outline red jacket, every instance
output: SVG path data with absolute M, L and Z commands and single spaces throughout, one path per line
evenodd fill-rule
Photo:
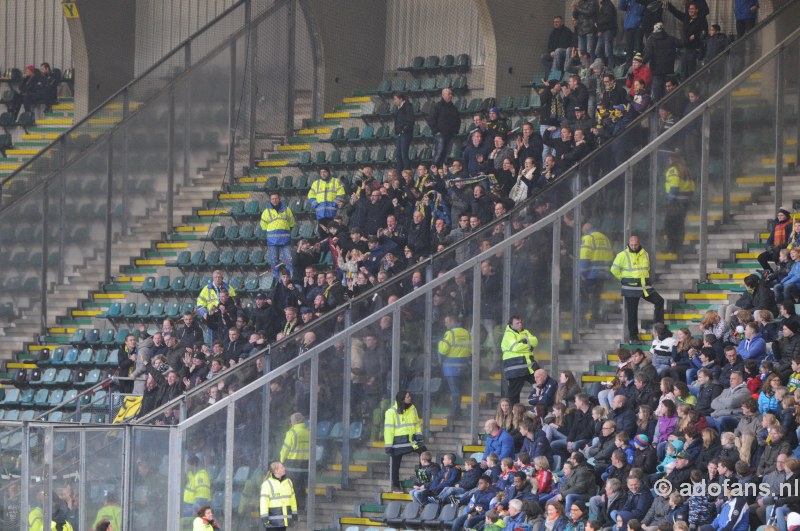
M 636 70 L 631 70 L 632 77 L 629 76 L 626 82 L 626 86 L 629 90 L 632 97 L 634 95 L 633 84 L 636 79 L 644 81 L 646 87 L 650 88 L 652 84 L 652 73 L 650 69 L 646 64 L 642 64 L 640 68 Z

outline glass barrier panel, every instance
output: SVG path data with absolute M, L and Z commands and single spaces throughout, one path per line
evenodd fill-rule
M 0 458 L 3 469 L 7 472 L 0 477 L 0 506 L 4 507 L 0 515 L 0 523 L 4 529 L 20 530 L 20 523 L 25 521 L 28 513 L 23 513 L 21 506 L 21 478 L 20 460 L 22 449 L 22 434 L 20 425 L 0 424 Z
M 221 495 L 213 505 L 216 518 L 233 521 L 233 529 L 250 529 L 259 522 L 260 510 L 260 488 L 271 460 L 269 455 L 273 452 L 278 460 L 281 446 L 270 446 L 269 438 L 273 431 L 282 438 L 277 443 L 282 443 L 290 418 L 271 418 L 269 414 L 270 400 L 269 402 L 270 386 L 265 386 L 239 397 L 234 405 L 234 447 L 227 449 L 232 453 L 233 479 L 232 515 L 227 517 Z
M 22 443 L 28 446 L 28 478 L 22 477 L 23 487 L 28 489 L 28 502 L 30 509 L 22 508 L 21 517 L 31 519 L 31 511 L 42 511 L 46 503 L 52 503 L 53 493 L 47 491 L 47 480 L 51 473 L 49 456 L 45 453 L 45 437 L 48 431 L 44 428 L 32 426 L 26 432 L 24 428 L 18 432 Z M 27 478 L 27 484 L 24 483 Z
M 229 13 L 200 35 L 190 40 L 192 63 L 190 64 L 194 65 L 201 61 L 209 53 L 229 39 L 232 33 L 241 28 L 245 23 L 245 6 L 241 5 Z M 244 55 L 244 50 L 241 50 L 240 54 Z
M 157 527 L 165 522 L 167 517 L 168 480 L 169 458 L 167 451 L 169 447 L 169 433 L 167 429 L 161 428 L 135 427 L 133 434 L 134 439 L 132 446 L 133 453 L 132 460 L 136 469 L 131 471 L 130 502 L 133 508 L 130 512 L 130 529 L 149 529 Z
M 88 513 L 90 494 L 93 490 L 91 481 L 83 481 L 82 466 L 86 465 L 84 450 L 81 445 L 81 433 L 75 430 L 68 430 L 56 428 L 53 431 L 52 479 L 53 493 L 52 514 L 53 520 L 59 520 L 59 514 L 76 529 L 81 528 L 87 528 L 92 522 Z M 101 458 L 97 455 L 99 467 Z
M 215 513 L 220 512 L 215 517 L 221 521 L 228 516 L 224 514 L 224 495 L 226 487 L 226 468 L 228 462 L 226 456 L 226 432 L 235 428 L 227 422 L 228 408 L 222 408 L 209 415 L 201 422 L 188 427 L 182 434 L 181 469 L 180 487 L 181 491 L 180 511 L 181 529 L 190 529 L 199 507 L 205 504 L 212 505 Z M 170 463 L 170 467 L 178 466 L 178 463 Z M 236 383 L 230 386 L 236 389 Z

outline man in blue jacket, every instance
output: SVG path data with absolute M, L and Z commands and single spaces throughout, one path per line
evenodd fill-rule
M 488 456 L 491 452 L 497 454 L 499 462 L 506 457 L 513 458 L 514 443 L 511 435 L 500 427 L 494 418 L 485 422 L 484 429 L 486 437 L 484 456 Z
M 645 6 L 636 0 L 619 0 L 619 9 L 625 13 L 624 18 L 624 35 L 626 50 L 626 69 L 631 63 L 634 53 L 643 51 L 643 31 L 641 25 Z
M 734 5 L 734 12 L 736 23 L 737 38 L 741 38 L 746 32 L 754 28 L 756 24 L 758 11 L 760 7 L 758 0 L 735 0 Z
M 766 355 L 766 343 L 759 332 L 756 323 L 750 323 L 744 328 L 745 339 L 741 341 L 737 347 L 737 354 L 741 356 L 744 360 L 753 359 L 759 364 Z
M 718 515 L 710 525 L 701 526 L 699 531 L 711 531 L 715 530 L 726 531 L 747 531 L 749 528 L 749 507 L 745 496 L 733 496 L 733 486 L 742 487 L 740 483 L 724 482 L 723 487 L 726 500 L 720 509 Z
M 622 508 L 618 511 L 611 511 L 611 518 L 616 521 L 617 514 L 622 515 L 623 520 L 627 521 L 633 518 L 641 521 L 647 513 L 653 502 L 653 498 L 650 489 L 643 487 L 639 478 L 635 477 L 631 477 L 627 480 L 628 494 L 626 500 Z

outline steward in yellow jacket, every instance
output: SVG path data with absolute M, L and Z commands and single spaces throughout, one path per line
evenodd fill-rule
M 277 461 L 270 464 L 270 472 L 261 485 L 260 506 L 260 517 L 263 524 L 266 528 L 288 528 L 289 522 L 297 513 L 297 504 L 292 480 L 286 476 L 286 469 L 281 462 Z
M 507 380 L 508 389 L 506 395 L 513 405 L 519 402 L 519 395 L 526 383 L 534 383 L 533 375 L 538 366 L 533 354 L 534 350 L 538 345 L 538 339 L 530 332 L 523 327 L 523 322 L 519 316 L 512 316 L 503 335 L 501 346 L 505 380 Z
M 384 417 L 384 441 L 386 453 L 390 455 L 390 479 L 394 490 L 399 491 L 401 487 L 399 477 L 400 464 L 402 456 L 409 453 L 424 451 L 425 447 L 420 444 L 422 424 L 412 400 L 412 396 L 408 391 L 402 390 L 397 393 L 395 404 L 386 410 Z

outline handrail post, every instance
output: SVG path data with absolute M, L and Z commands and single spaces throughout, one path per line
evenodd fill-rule
M 168 106 L 168 123 L 167 146 L 168 157 L 167 174 L 167 224 L 166 229 L 167 235 L 171 233 L 174 227 L 173 218 L 174 213 L 175 177 L 174 173 L 175 117 L 175 97 L 174 86 L 169 89 Z M 189 132 L 186 131 L 185 135 L 188 136 Z
M 42 191 L 42 234 L 41 245 L 42 249 L 40 267 L 40 306 L 41 310 L 40 315 L 40 333 L 43 337 L 47 331 L 48 309 L 47 298 L 48 276 L 49 231 L 49 200 L 50 182 L 47 182 Z
M 783 90 L 784 82 L 784 67 L 783 63 L 784 51 L 782 47 L 775 58 L 775 153 L 775 163 L 774 212 L 782 207 L 781 200 L 783 199 L 784 153 L 784 134 L 783 130 L 784 98 Z
M 708 234 L 708 218 L 709 200 L 708 196 L 709 182 L 709 173 L 708 169 L 709 157 L 710 129 L 711 118 L 709 109 L 706 109 L 702 116 L 701 135 L 701 155 L 700 194 L 699 261 L 699 281 L 705 281 L 707 274 Z
M 105 226 L 105 240 L 104 273 L 104 282 L 107 283 L 111 281 L 111 266 L 112 244 L 112 216 L 113 210 L 112 206 L 113 194 L 113 142 L 111 137 L 107 141 L 107 170 Z
M 427 291 L 425 298 L 425 321 L 423 338 L 423 377 L 424 381 L 423 388 L 425 391 L 423 394 L 423 425 L 427 428 L 423 433 L 426 438 L 430 436 L 429 430 L 431 415 L 431 394 L 430 390 L 432 375 L 432 359 L 434 355 L 432 347 L 433 307 L 433 295 L 431 291 Z M 425 272 L 426 277 L 425 280 L 426 284 L 432 281 L 434 276 L 432 261 L 428 261 Z
M 308 491 L 308 495 L 306 498 L 306 510 L 307 516 L 306 529 L 316 529 L 315 521 L 316 489 L 316 466 L 312 467 L 316 462 L 316 427 L 318 423 L 319 394 L 317 391 L 319 384 L 319 353 L 315 353 L 310 360 L 311 366 L 310 383 L 311 395 L 309 407 L 309 426 L 314 427 L 310 430 L 313 434 L 309 433 L 309 442 L 308 483 L 307 487 Z M 349 439 L 350 434 L 349 429 L 342 434 L 343 442 Z M 342 460 L 343 476 L 345 469 L 349 468 L 349 462 Z M 309 445 L 314 442 L 313 448 Z
M 550 329 L 551 339 L 551 359 L 550 374 L 554 375 L 558 373 L 558 358 L 560 334 L 560 288 L 561 266 L 560 240 L 561 236 L 561 222 L 559 218 L 553 223 L 552 240 L 551 291 L 551 325 Z M 573 308 L 573 312 L 578 311 Z
M 344 361 L 344 378 L 342 391 L 343 399 L 342 417 L 343 425 L 342 452 L 342 472 L 341 485 L 346 488 L 349 484 L 350 443 L 351 415 L 351 389 L 350 380 L 352 365 L 351 353 L 352 341 L 352 336 L 349 334 L 345 340 Z M 344 313 L 344 324 L 346 331 L 352 324 L 351 306 L 349 304 Z M 315 431 L 316 423 L 310 425 L 309 428 Z M 316 451 L 315 447 L 309 446 L 309 452 Z M 309 491 L 309 495 L 313 496 L 313 492 Z
M 295 0 L 290 0 L 287 4 L 287 44 L 286 48 L 287 52 L 287 89 L 285 134 L 287 138 L 293 136 L 294 126 L 295 102 L 296 79 L 295 81 L 296 69 L 295 43 L 296 37 L 296 9 Z
M 477 438 L 478 432 L 478 413 L 479 399 L 478 395 L 480 375 L 481 345 L 480 339 L 482 330 L 481 321 L 481 274 L 480 263 L 476 263 L 473 267 L 473 279 L 472 284 L 473 290 L 472 313 L 472 347 L 470 389 L 471 400 L 470 417 L 470 431 L 473 435 L 473 441 Z

